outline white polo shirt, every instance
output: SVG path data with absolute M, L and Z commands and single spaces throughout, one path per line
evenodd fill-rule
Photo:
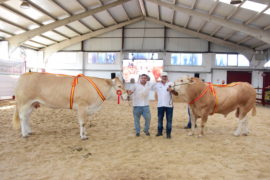
M 133 91 L 133 106 L 149 106 L 149 94 L 151 90 L 153 90 L 155 83 L 146 82 L 145 86 L 144 84 L 143 86 L 140 82 L 135 84 L 134 85 L 130 90 Z
M 171 82 L 167 82 L 164 84 L 161 83 L 161 82 L 157 82 L 154 88 L 154 89 L 157 93 L 158 99 L 158 105 L 156 106 L 161 107 L 173 107 L 172 99 L 171 94 L 168 90 L 167 92 L 168 87 L 173 85 L 173 83 Z

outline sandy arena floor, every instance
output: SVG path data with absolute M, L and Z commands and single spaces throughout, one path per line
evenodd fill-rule
M 206 180 L 210 179 L 217 180 L 221 179 L 236 180 L 240 179 L 251 180 L 259 179 L 270 180 L 270 109 L 263 107 L 257 107 L 257 116 L 250 118 L 249 125 L 251 132 L 249 136 L 234 137 L 232 133 L 236 127 L 236 121 L 233 113 L 226 118 L 220 115 L 211 116 L 207 122 L 206 136 L 201 138 L 187 136 L 188 130 L 182 129 L 187 121 L 186 105 L 175 103 L 172 138 L 169 140 L 164 137 L 155 137 L 157 124 L 155 102 L 151 103 L 152 118 L 150 136 L 149 138 L 143 134 L 139 137 L 135 137 L 133 125 L 132 108 L 125 102 L 116 106 L 116 102 L 107 101 L 99 112 L 89 119 L 87 129 L 89 140 L 83 141 L 79 139 L 79 130 L 75 111 L 68 110 L 40 108 L 32 113 L 31 120 L 31 127 L 35 134 L 28 138 L 20 138 L 20 132 L 12 129 L 11 124 L 14 107 L 14 102 L 1 103 L 0 112 L 0 180 L 45 180 L 49 179 L 60 180 L 76 179 L 81 180 L 87 179 L 92 180 L 164 180 L 168 179 L 179 180 L 192 180 L 197 179 Z

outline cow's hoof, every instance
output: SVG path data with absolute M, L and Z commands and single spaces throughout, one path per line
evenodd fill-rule
M 234 132 L 233 135 L 237 137 L 241 135 L 240 134 L 239 132 Z
M 248 136 L 248 133 L 244 133 L 241 135 L 245 136 Z
M 24 138 L 28 138 L 29 136 L 29 134 L 26 134 L 21 136 Z
M 82 138 L 81 136 L 81 140 L 88 140 L 88 137 L 87 136 L 83 136 Z
M 189 136 L 193 136 L 195 134 L 193 132 L 189 132 L 188 135 Z
M 198 136 L 199 138 L 205 136 L 203 134 L 199 134 Z

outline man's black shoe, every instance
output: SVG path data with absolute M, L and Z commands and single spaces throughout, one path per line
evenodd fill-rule
M 139 137 L 140 135 L 140 133 L 136 133 L 136 136 Z
M 162 136 L 162 133 L 157 133 L 156 136 Z
M 169 134 L 167 134 L 167 139 L 171 139 L 171 135 Z
M 149 132 L 145 132 L 146 137 L 147 136 L 150 136 L 150 133 Z

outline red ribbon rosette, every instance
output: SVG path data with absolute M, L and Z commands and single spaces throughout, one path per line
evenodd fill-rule
M 122 91 L 121 90 L 117 90 L 116 93 L 118 97 L 118 104 L 120 104 L 120 96 L 122 95 Z

